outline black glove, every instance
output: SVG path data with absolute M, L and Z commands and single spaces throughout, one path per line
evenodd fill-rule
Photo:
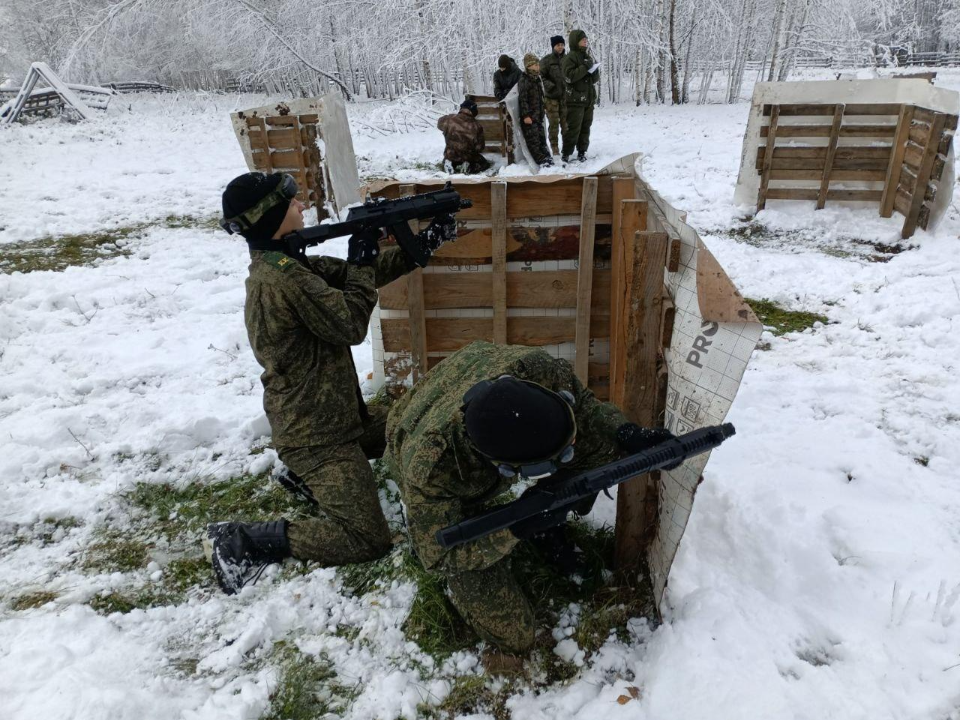
M 618 444 L 626 453 L 631 454 L 641 452 L 670 439 L 675 439 L 675 435 L 663 428 L 645 428 L 633 423 L 625 423 L 618 428 L 616 435 Z M 683 461 L 679 461 L 663 469 L 670 470 L 679 466 Z
M 456 219 L 451 215 L 447 214 L 437 216 L 433 219 L 428 227 L 419 233 L 418 238 L 424 249 L 428 251 L 431 255 L 435 252 L 446 242 L 456 240 L 458 236 Z
M 382 233 L 376 228 L 355 233 L 349 239 L 348 246 L 347 263 L 359 267 L 368 267 L 374 265 L 380 253 L 379 243 Z

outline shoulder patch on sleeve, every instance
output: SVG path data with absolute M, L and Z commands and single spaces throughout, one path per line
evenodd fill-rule
M 282 253 L 273 251 L 265 253 L 263 257 L 265 262 L 275 267 L 284 272 L 288 271 L 297 265 L 297 261 Z

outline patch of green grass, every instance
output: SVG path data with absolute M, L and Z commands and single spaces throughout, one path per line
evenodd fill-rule
M 150 546 L 141 540 L 132 537 L 130 533 L 121 531 L 113 528 L 106 527 L 96 530 L 95 539 L 86 549 L 82 563 L 82 567 L 86 570 L 97 572 L 129 572 L 145 567 L 148 561 Z
M 270 696 L 270 704 L 259 720 L 318 720 L 332 714 L 339 716 L 347 703 L 353 698 L 353 692 L 336 682 L 336 674 L 330 662 L 322 656 L 318 658 L 301 652 L 295 648 L 279 642 L 276 654 L 279 674 L 277 684 Z
M 59 596 L 55 593 L 50 591 L 35 591 L 21 594 L 13 598 L 9 601 L 9 607 L 15 611 L 23 611 L 40 607 L 54 601 Z
M 163 579 L 164 585 L 179 593 L 183 593 L 190 588 L 197 586 L 212 586 L 214 581 L 213 572 L 209 561 L 203 556 L 198 558 L 178 558 L 169 562 L 163 570 Z
M 825 324 L 830 320 L 824 315 L 802 311 L 794 311 L 788 310 L 767 299 L 757 299 L 745 298 L 762 323 L 777 337 L 792 332 L 801 332 L 811 327 L 818 322 Z
M 195 533 L 203 529 L 209 522 L 235 520 L 250 522 L 272 520 L 281 517 L 301 517 L 308 513 L 304 503 L 270 479 L 268 474 L 242 476 L 214 483 L 198 481 L 179 487 L 166 483 L 138 483 L 125 497 L 142 514 L 151 519 L 154 529 L 171 538 L 186 533 Z
M 131 253 L 127 246 L 132 239 L 142 236 L 145 231 L 153 227 L 171 228 L 175 229 L 188 228 L 212 229 L 217 227 L 219 220 L 215 217 L 169 216 L 157 222 L 139 223 L 95 232 L 49 236 L 35 240 L 6 244 L 0 263 L 0 273 L 47 271 L 61 271 L 70 266 L 85 266 L 110 257 L 127 256 Z
M 135 590 L 125 591 L 113 591 L 94 596 L 87 604 L 97 613 L 105 616 L 115 613 L 126 614 L 136 609 L 146 609 L 177 604 L 180 598 L 158 589 L 148 588 L 140 588 Z

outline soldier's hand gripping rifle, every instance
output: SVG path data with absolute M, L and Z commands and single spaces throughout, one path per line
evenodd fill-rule
M 283 239 L 291 249 L 298 251 L 320 244 L 331 238 L 347 236 L 364 231 L 386 229 L 420 268 L 426 266 L 434 248 L 426 247 L 411 230 L 408 223 L 412 220 L 432 219 L 444 215 L 452 215 L 461 210 L 472 206 L 472 200 L 462 199 L 449 181 L 442 189 L 392 200 L 382 198 L 369 200 L 361 206 L 350 208 L 345 222 L 321 224 L 286 235 Z
M 702 428 L 663 442 L 643 451 L 555 483 L 541 483 L 524 493 L 522 497 L 437 531 L 435 538 L 442 548 L 451 548 L 487 536 L 503 529 L 510 528 L 530 519 L 546 516 L 556 519 L 556 525 L 564 522 L 567 513 L 577 502 L 632 478 L 659 469 L 672 467 L 689 458 L 716 448 L 735 433 L 734 425 L 727 423 L 721 425 Z

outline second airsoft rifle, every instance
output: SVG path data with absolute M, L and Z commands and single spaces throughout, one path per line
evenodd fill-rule
M 382 198 L 370 199 L 361 206 L 350 208 L 345 222 L 321 224 L 286 235 L 283 239 L 292 249 L 301 251 L 308 247 L 319 245 L 329 239 L 337 237 L 348 236 L 358 232 L 385 228 L 419 267 L 425 267 L 430 257 L 430 252 L 422 246 L 408 224 L 412 220 L 430 219 L 443 214 L 452 214 L 472 206 L 472 200 L 462 198 L 449 182 L 442 189 L 392 200 Z
M 716 448 L 735 433 L 734 425 L 727 423 L 721 425 L 702 428 L 663 442 L 643 451 L 563 480 L 533 487 L 516 500 L 499 506 L 450 526 L 438 530 L 435 537 L 439 545 L 446 549 L 479 539 L 537 516 L 557 514 L 564 518 L 563 510 L 573 507 L 577 502 L 639 475 L 667 467 L 674 466 L 689 458 Z

